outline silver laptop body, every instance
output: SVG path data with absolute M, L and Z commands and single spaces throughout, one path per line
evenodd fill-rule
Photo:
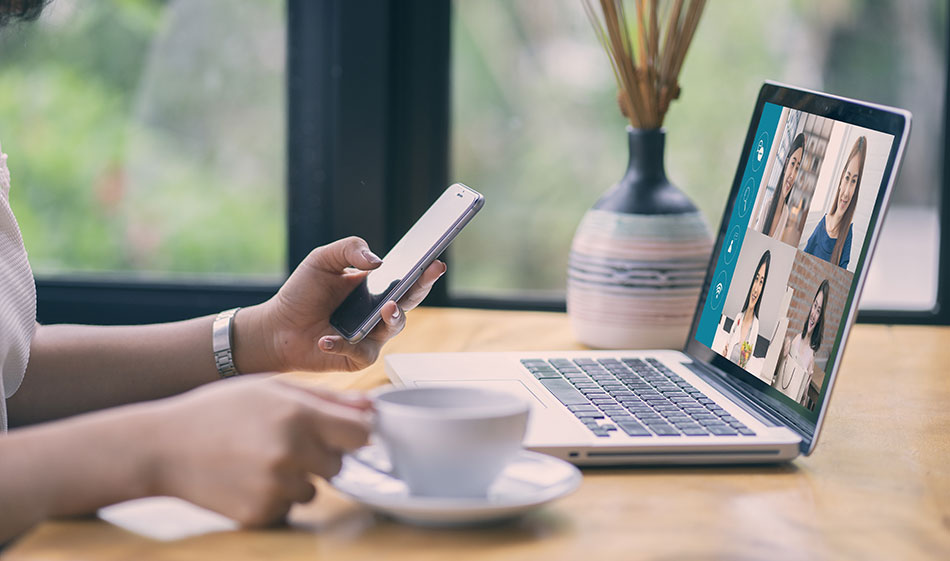
M 582 465 L 760 463 L 786 461 L 814 449 L 848 334 L 856 316 L 858 299 L 909 132 L 909 112 L 766 82 L 760 91 L 688 339 L 682 350 L 392 354 L 384 358 L 388 377 L 397 385 L 464 384 L 512 392 L 530 402 L 532 409 L 524 446 Z M 773 177 L 750 160 L 763 152 L 776 162 L 788 157 L 796 136 L 805 136 L 803 152 L 816 172 L 811 183 L 803 180 L 794 187 L 809 210 L 801 220 L 801 239 L 773 238 L 756 230 L 755 217 L 767 212 L 769 196 L 777 191 Z M 772 314 L 757 319 L 763 326 L 743 366 L 717 352 L 740 314 L 728 310 L 741 300 L 762 247 L 771 248 L 774 271 L 806 270 L 832 288 L 803 284 L 802 275 L 768 278 L 760 298 L 775 298 Z M 849 167 L 864 143 L 859 196 L 854 196 L 858 219 L 852 219 L 850 261 L 833 264 L 811 243 L 822 235 L 817 219 L 841 192 L 836 186 L 855 170 Z M 753 213 L 742 218 L 735 205 L 741 187 L 752 177 L 759 188 Z M 745 231 L 738 259 L 724 260 L 721 251 L 726 236 L 738 223 Z M 815 345 L 816 321 L 800 310 L 816 305 L 822 291 L 820 343 Z M 802 356 L 814 358 L 809 370 L 802 367 Z M 797 338 L 797 353 L 786 351 Z M 714 278 L 720 290 L 709 291 Z M 794 381 L 797 394 L 787 388 Z

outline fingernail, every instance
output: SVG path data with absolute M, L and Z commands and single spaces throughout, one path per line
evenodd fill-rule
M 382 263 L 382 260 L 376 255 L 368 249 L 363 249 L 362 254 L 366 260 L 372 264 L 377 264 Z
M 446 263 L 442 262 L 442 270 L 439 276 L 440 277 L 445 274 L 446 270 L 447 272 L 447 267 Z
M 391 317 L 393 318 L 391 319 L 396 319 L 399 317 L 400 313 L 400 311 L 398 305 L 397 305 Z
M 334 342 L 331 338 L 325 337 L 327 338 L 322 338 L 319 342 L 320 347 L 324 350 L 329 351 L 334 348 Z

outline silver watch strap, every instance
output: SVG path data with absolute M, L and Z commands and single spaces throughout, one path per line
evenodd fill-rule
M 212 346 L 216 367 L 219 374 L 225 378 L 239 374 L 234 364 L 232 350 L 232 327 L 233 319 L 240 308 L 234 308 L 219 313 L 214 320 L 212 328 Z

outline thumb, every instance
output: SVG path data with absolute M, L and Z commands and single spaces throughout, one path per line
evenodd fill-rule
M 314 249 L 307 257 L 304 263 L 330 273 L 339 273 L 348 268 L 354 268 L 362 270 L 369 270 L 377 268 L 382 264 L 382 260 L 370 250 L 366 241 L 356 236 L 351 236 Z

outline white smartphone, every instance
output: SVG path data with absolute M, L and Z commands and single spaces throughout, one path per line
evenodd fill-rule
M 382 259 L 382 265 L 369 273 L 365 279 L 352 291 L 331 316 L 330 323 L 344 338 L 353 343 L 357 342 L 366 336 L 381 319 L 381 309 L 386 302 L 400 299 L 432 262 L 443 252 L 462 229 L 483 206 L 484 196 L 459 182 L 447 188 L 401 239 Z

